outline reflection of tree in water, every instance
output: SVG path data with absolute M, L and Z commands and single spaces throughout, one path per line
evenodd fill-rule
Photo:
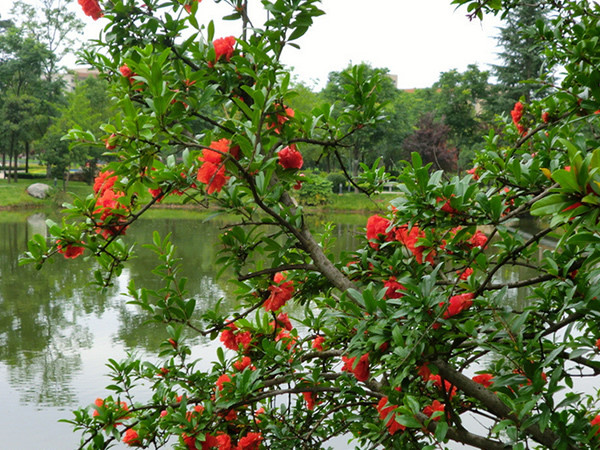
M 233 296 L 228 294 L 226 285 L 215 280 L 216 270 L 214 263 L 218 249 L 217 243 L 221 224 L 213 222 L 204 223 L 200 220 L 188 219 L 145 219 L 135 224 L 135 236 L 138 246 L 136 250 L 137 256 L 124 272 L 125 277 L 133 280 L 136 286 L 154 289 L 161 287 L 160 278 L 151 272 L 160 263 L 155 254 L 142 246 L 151 243 L 153 230 L 157 230 L 163 239 L 170 231 L 172 241 L 177 248 L 175 253 L 184 263 L 178 276 L 187 278 L 186 288 L 190 297 L 195 297 L 197 301 L 196 312 L 197 318 L 209 308 L 213 307 L 218 300 L 224 298 L 223 306 L 226 311 L 229 305 L 234 300 Z M 149 322 L 151 317 L 149 313 L 138 308 L 123 304 L 119 307 L 120 321 L 118 340 L 123 342 L 128 350 L 143 348 L 153 353 L 167 337 L 164 323 Z M 189 332 L 190 344 L 197 344 L 207 339 Z M 123 281 L 121 292 L 125 291 L 127 281 Z
M 88 328 L 78 324 L 84 316 L 93 312 L 100 315 L 109 307 L 106 295 L 100 295 L 92 288 L 80 288 L 90 281 L 90 263 L 85 261 L 66 261 L 59 258 L 39 272 L 32 266 L 18 267 L 18 256 L 26 250 L 27 239 L 32 237 L 25 222 L 0 223 L 0 337 L 0 360 L 7 365 L 9 381 L 22 395 L 21 402 L 45 405 L 66 406 L 75 401 L 70 385 L 74 373 L 81 368 L 80 349 L 92 347 L 92 336 Z
M 123 343 L 128 351 L 143 349 L 154 354 L 162 342 L 168 338 L 164 323 L 150 322 L 151 317 L 149 313 L 131 305 L 123 304 L 119 308 L 120 324 L 116 341 Z M 215 283 L 213 277 L 203 276 L 196 280 L 195 287 L 201 295 L 196 294 L 197 304 L 195 315 L 198 319 L 198 325 L 200 315 L 215 304 L 220 298 L 224 297 L 224 293 Z M 208 342 L 208 337 L 200 336 L 190 330 L 183 334 L 188 338 L 188 344 L 196 345 Z

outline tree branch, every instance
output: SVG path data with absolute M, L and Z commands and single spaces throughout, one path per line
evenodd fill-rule
M 438 369 L 442 377 L 467 395 L 476 399 L 482 403 L 489 412 L 502 419 L 509 419 L 519 426 L 530 418 L 527 414 L 521 419 L 491 391 L 457 371 L 450 364 L 440 359 L 431 361 Z M 559 438 L 554 432 L 547 428 L 542 432 L 538 425 L 534 424 L 527 427 L 523 430 L 532 437 L 532 439 L 548 448 L 555 448 L 555 444 Z M 565 448 L 572 450 L 576 448 L 570 445 Z

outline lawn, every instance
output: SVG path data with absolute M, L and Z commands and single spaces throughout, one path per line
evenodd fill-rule
M 6 209 L 56 207 L 72 201 L 74 195 L 84 198 L 92 192 L 92 186 L 82 182 L 70 181 L 65 193 L 60 182 L 51 192 L 49 199 L 42 200 L 31 197 L 27 194 L 26 189 L 30 184 L 41 182 L 54 186 L 54 182 L 49 180 L 34 180 L 24 179 L 14 183 L 9 183 L 5 180 L 0 180 L 0 209 Z M 397 196 L 394 194 L 381 194 L 368 198 L 361 194 L 347 193 L 341 195 L 335 194 L 331 196 L 330 203 L 317 207 L 306 207 L 307 211 L 317 214 L 333 211 L 342 212 L 365 212 L 382 213 L 386 211 L 389 201 Z M 184 197 L 172 196 L 157 205 L 162 207 L 182 205 Z M 145 193 L 139 197 L 139 202 L 146 202 L 150 200 L 150 195 Z M 187 204 L 193 207 L 193 201 Z

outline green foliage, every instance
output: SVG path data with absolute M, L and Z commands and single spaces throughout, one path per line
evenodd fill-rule
M 84 130 L 93 130 L 99 135 L 100 127 L 109 120 L 114 111 L 113 104 L 109 98 L 108 85 L 105 81 L 94 77 L 88 77 L 84 81 L 77 83 L 73 91 L 66 95 L 66 105 L 59 110 L 60 115 L 48 129 L 36 146 L 40 154 L 40 159 L 51 168 L 51 175 L 61 180 L 68 176 L 68 169 L 75 163 L 85 171 L 87 181 L 91 182 L 96 174 L 98 161 L 102 158 L 109 159 L 104 154 L 107 149 L 86 143 L 80 143 L 75 146 L 70 146 L 68 141 L 62 138 L 72 129 L 77 128 Z
M 308 206 L 314 206 L 328 204 L 332 195 L 333 184 L 329 177 L 316 172 L 306 174 L 306 182 L 302 183 L 302 187 L 298 192 L 298 196 L 301 203 Z
M 329 172 L 326 177 L 332 184 L 332 189 L 333 193 L 340 193 L 340 189 L 342 193 L 346 191 L 347 181 L 348 183 L 347 177 L 341 172 Z

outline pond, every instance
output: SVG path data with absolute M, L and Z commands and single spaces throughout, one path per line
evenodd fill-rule
M 138 256 L 131 261 L 112 287 L 102 292 L 89 285 L 94 265 L 92 260 L 55 258 L 40 271 L 31 266 L 18 266 L 18 258 L 27 248 L 27 242 L 35 233 L 46 234 L 45 215 L 40 213 L 15 213 L 3 211 L 0 215 L 0 397 L 4 411 L 0 427 L 3 448 L 42 448 L 46 450 L 78 448 L 79 434 L 73 433 L 70 424 L 58 423 L 59 419 L 71 418 L 73 409 L 91 404 L 96 399 L 110 394 L 103 389 L 108 383 L 106 362 L 110 358 L 121 359 L 131 350 L 154 361 L 160 343 L 167 338 L 162 324 L 144 324 L 148 317 L 136 307 L 128 304 L 124 293 L 130 280 L 134 279 L 137 286 L 157 287 L 157 279 L 151 272 L 158 262 L 151 252 L 138 247 Z M 227 306 L 228 293 L 225 278 L 215 280 L 216 242 L 224 222 L 216 220 L 203 222 L 205 216 L 191 212 L 159 211 L 159 218 L 141 220 L 129 229 L 127 239 L 143 244 L 151 242 L 152 231 L 157 230 L 163 236 L 170 232 L 179 255 L 185 262 L 181 274 L 188 278 L 187 288 L 198 300 L 198 307 L 205 310 L 223 297 Z M 355 248 L 358 243 L 356 236 L 361 233 L 367 218 L 359 215 L 327 216 L 336 223 L 337 251 Z M 195 354 L 214 355 L 218 344 L 198 338 L 193 342 Z M 315 226 L 320 226 L 323 218 L 313 217 Z

